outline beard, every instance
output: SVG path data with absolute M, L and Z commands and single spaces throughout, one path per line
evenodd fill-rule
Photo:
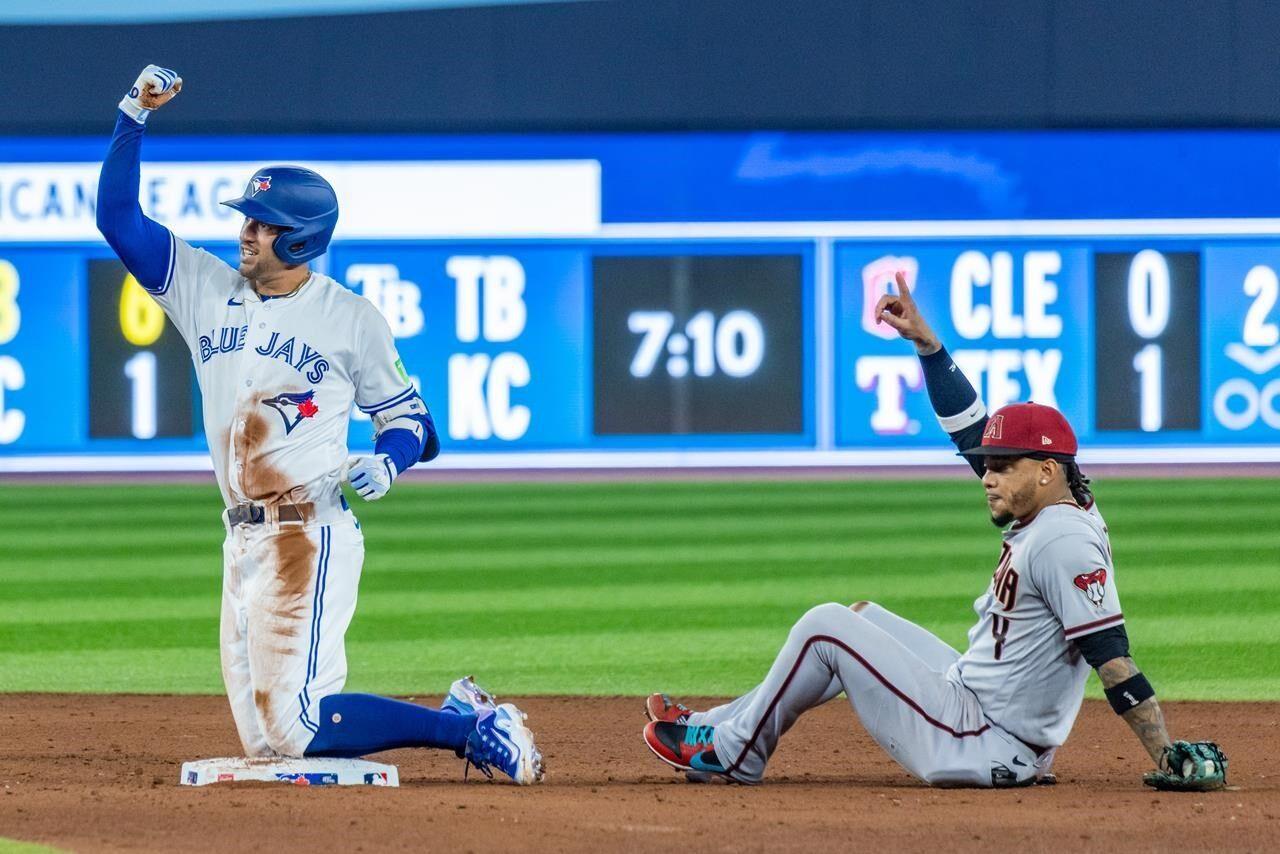
M 1018 518 L 1027 515 L 1034 504 L 1034 498 L 1036 490 L 1036 486 L 1033 480 L 1011 495 L 1005 503 L 1010 509 L 1000 513 L 991 512 L 991 520 L 993 525 L 1002 529 Z

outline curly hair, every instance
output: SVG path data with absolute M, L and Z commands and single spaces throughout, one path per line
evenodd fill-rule
M 1079 467 L 1074 461 L 1062 463 L 1068 486 L 1076 503 L 1082 507 L 1088 506 L 1093 500 L 1093 496 L 1089 486 L 1091 482 L 1089 478 L 1083 475 Z

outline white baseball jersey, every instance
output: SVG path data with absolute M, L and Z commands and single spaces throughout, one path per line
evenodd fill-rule
M 979 620 L 969 633 L 969 649 L 950 669 L 977 696 L 985 717 L 1032 746 L 1055 747 L 1064 743 L 1082 703 L 1085 682 L 1091 669 L 1072 640 L 1123 623 L 1107 529 L 1094 504 L 1083 509 L 1071 501 L 1046 507 L 1027 524 L 1014 523 L 1004 534 L 1002 553 L 989 588 L 974 604 Z
M 370 414 L 407 400 L 416 394 L 400 362 L 388 323 L 370 302 L 317 272 L 292 296 L 263 300 L 237 271 L 218 258 L 172 235 L 169 273 L 163 289 L 153 294 L 188 344 L 202 393 L 205 431 L 219 486 L 228 507 L 245 502 L 334 504 L 348 455 L 347 433 L 352 403 Z

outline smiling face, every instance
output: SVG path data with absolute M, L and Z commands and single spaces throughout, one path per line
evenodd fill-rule
M 240 255 L 238 269 L 240 275 L 251 280 L 270 278 L 285 270 L 287 266 L 275 253 L 273 245 L 275 240 L 285 229 L 246 217 L 239 236 Z
M 1024 519 L 1057 500 L 1065 484 L 1062 468 L 1052 459 L 1038 460 L 1027 457 L 1001 456 L 989 456 L 985 458 L 987 471 L 982 478 L 993 523 L 1002 528 L 1016 519 Z

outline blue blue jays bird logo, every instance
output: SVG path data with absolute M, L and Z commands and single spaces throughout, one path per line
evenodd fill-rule
M 250 186 L 251 196 L 256 196 L 258 193 L 268 191 L 271 187 L 271 176 L 254 176 L 250 182 Z
M 263 400 L 262 403 L 275 409 L 282 417 L 287 435 L 305 419 L 310 419 L 318 413 L 318 407 L 314 401 L 314 389 L 298 393 L 283 393 L 269 399 Z

